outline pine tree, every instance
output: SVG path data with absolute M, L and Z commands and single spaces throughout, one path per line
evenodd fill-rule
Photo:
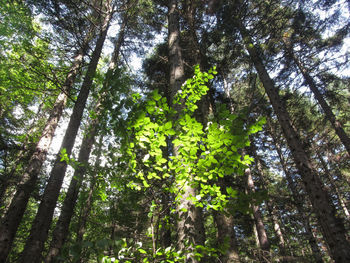
M 106 15 L 101 21 L 101 27 L 94 51 L 83 83 L 72 113 L 61 147 L 60 153 L 58 154 L 47 185 L 35 219 L 32 225 L 31 232 L 24 249 L 22 256 L 22 262 L 36 262 L 40 260 L 42 251 L 44 247 L 44 242 L 46 241 L 53 214 L 56 204 L 67 166 L 67 161 L 62 156 L 66 156 L 69 158 L 74 144 L 75 138 L 79 128 L 82 116 L 96 69 L 97 65 L 107 33 L 112 14 L 113 14 L 111 3 L 106 3 L 105 8 Z

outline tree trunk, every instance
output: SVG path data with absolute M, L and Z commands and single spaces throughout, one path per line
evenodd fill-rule
M 260 211 L 259 210 L 259 206 L 255 204 L 255 200 L 252 200 L 251 207 L 252 207 L 254 219 L 256 226 L 258 234 L 259 241 L 259 245 L 262 250 L 269 252 L 270 246 L 269 242 L 265 228 Z M 245 169 L 245 174 L 247 178 L 247 186 L 249 193 L 255 193 L 255 189 L 254 182 L 252 177 L 250 168 Z
M 270 124 L 267 124 L 268 128 L 274 144 L 281 163 L 282 169 L 286 177 L 290 191 L 291 191 L 293 199 L 294 199 L 296 204 L 297 210 L 300 216 L 305 229 L 305 234 L 311 248 L 314 259 L 316 263 L 323 263 L 322 254 L 318 245 L 318 243 L 313 234 L 311 225 L 310 224 L 309 217 L 306 216 L 306 212 L 303 206 L 305 202 L 298 192 L 295 184 L 293 181 L 292 176 L 289 171 L 285 160 L 276 138 L 276 134 Z
M 283 40 L 286 46 L 287 52 L 291 57 L 296 65 L 302 74 L 307 84 L 324 112 L 326 119 L 330 122 L 339 138 L 345 147 L 350 156 L 350 139 L 343 129 L 342 124 L 338 121 L 331 108 L 319 90 L 316 83 L 309 73 L 308 69 L 304 67 L 302 63 L 295 55 L 289 39 L 285 37 Z
M 234 226 L 234 220 L 232 214 L 225 214 L 225 212 L 221 211 L 220 212 L 214 211 L 214 220 L 216 224 L 217 228 L 217 239 L 218 245 L 221 250 L 223 254 L 220 258 L 221 262 L 226 263 L 239 263 L 240 261 L 235 231 Z
M 171 215 L 170 211 L 171 209 L 170 198 L 169 193 L 164 192 L 162 195 L 161 204 L 162 202 L 162 214 L 164 213 L 166 219 L 165 221 L 163 217 L 161 220 L 162 227 L 160 230 L 160 240 L 161 245 L 165 248 L 172 246 L 171 229 L 170 221 Z
M 189 28 L 189 41 L 188 46 L 185 47 L 190 50 L 194 63 L 195 64 L 191 66 L 199 65 L 201 70 L 208 69 L 207 57 L 203 53 L 197 36 L 196 19 L 195 21 L 197 10 L 198 2 L 189 0 L 185 0 L 184 3 L 185 18 Z M 212 89 L 211 85 L 208 85 L 209 91 L 205 95 L 201 97 L 197 104 L 199 108 L 195 112 L 196 119 L 203 124 L 203 129 L 206 129 L 209 114 L 212 114 L 214 110 L 215 104 L 213 97 L 214 92 Z
M 98 145 L 98 150 L 96 158 L 96 161 L 94 166 L 97 172 L 93 175 L 90 183 L 90 187 L 87 198 L 86 200 L 82 206 L 80 211 L 77 230 L 76 237 L 76 241 L 79 245 L 79 258 L 78 262 L 83 262 L 83 257 L 82 255 L 83 251 L 83 247 L 82 245 L 84 236 L 86 229 L 87 221 L 94 201 L 93 198 L 93 194 L 97 184 L 97 178 L 96 173 L 98 173 L 100 168 L 101 159 L 102 147 L 103 136 L 100 136 L 99 142 Z
M 61 153 L 64 149 L 68 157 L 70 156 L 81 121 L 83 113 L 93 79 L 101 53 L 104 42 L 106 37 L 110 19 L 112 15 L 111 10 L 108 10 L 102 25 L 100 34 L 97 41 L 86 75 L 72 113 L 60 150 L 60 153 L 58 153 L 46 187 L 36 216 L 32 225 L 30 235 L 27 241 L 21 258 L 21 262 L 31 263 L 30 262 L 36 263 L 41 261 L 41 255 L 48 233 L 52 220 L 53 214 L 62 184 L 67 166 L 67 162 L 61 160 Z
M 86 172 L 90 155 L 98 130 L 99 122 L 102 117 L 103 106 L 103 102 L 107 95 L 107 93 L 103 92 L 97 102 L 93 111 L 95 112 L 97 117 L 91 120 L 85 136 L 84 136 L 78 158 L 79 167 L 76 169 L 69 186 L 69 188 L 64 201 L 61 213 L 53 233 L 53 236 L 48 253 L 46 257 L 46 263 L 50 263 L 59 253 L 68 235 L 69 225 L 72 217 L 82 181 Z M 108 87 L 110 78 L 112 75 L 118 60 L 119 52 L 123 42 L 125 32 L 127 17 L 125 17 L 121 27 L 119 35 L 115 43 L 115 48 L 112 59 L 109 66 L 103 86 L 104 88 Z
M 24 213 L 30 196 L 34 189 L 42 166 L 45 160 L 60 118 L 61 118 L 67 99 L 67 95 L 68 95 L 82 64 L 83 58 L 88 48 L 88 45 L 90 38 L 86 38 L 83 47 L 77 52 L 72 65 L 64 83 L 62 91 L 57 98 L 52 109 L 41 136 L 36 146 L 35 152 L 30 159 L 27 167 L 17 188 L 17 190 L 3 219 L 0 229 L 0 262 L 5 262 L 12 245 L 15 235 Z
M 267 210 L 268 210 L 272 220 L 272 223 L 274 227 L 275 233 L 278 238 L 280 251 L 281 255 L 284 256 L 286 255 L 286 246 L 283 234 L 280 225 L 278 216 L 278 212 L 271 199 L 271 197 L 270 196 L 266 202 Z M 268 183 L 265 178 L 265 174 L 260 160 L 257 154 L 255 149 L 255 145 L 252 143 L 251 145 L 252 151 L 251 153 L 254 158 L 259 177 L 262 182 L 262 186 L 264 190 L 267 190 L 265 186 L 267 186 Z
M 350 245 L 346 238 L 344 225 L 341 219 L 336 217 L 336 212 L 334 206 L 330 203 L 328 193 L 324 191 L 322 183 L 307 154 L 304 149 L 299 136 L 293 127 L 288 112 L 283 104 L 273 81 L 268 74 L 259 53 L 255 47 L 250 37 L 248 31 L 238 19 L 236 24 L 242 36 L 245 46 L 262 82 L 277 117 L 282 128 L 285 137 L 290 148 L 296 165 L 312 204 L 316 214 L 324 236 L 327 243 L 330 248 L 332 258 L 337 262 L 350 262 Z
M 335 193 L 338 204 L 341 208 L 343 211 L 345 219 L 348 221 L 350 220 L 350 214 L 345 203 L 345 201 L 343 195 L 340 190 L 336 184 L 332 175 L 328 168 L 326 163 L 318 150 L 314 151 L 316 152 L 317 156 L 320 161 L 327 178 L 330 184 L 332 192 L 334 192 Z
M 168 92 L 170 100 L 168 104 L 172 105 L 172 101 L 177 91 L 181 89 L 181 85 L 183 84 L 184 80 L 184 65 L 180 43 L 179 21 L 177 5 L 177 0 L 169 0 L 168 15 L 168 45 L 169 59 L 170 69 L 169 88 Z M 182 107 L 177 104 L 173 107 Z
M 65 198 L 63 204 L 62 209 L 54 230 L 52 239 L 48 253 L 45 262 L 47 263 L 52 262 L 54 258 L 58 255 L 63 245 L 68 234 L 69 226 L 74 210 L 76 202 L 83 179 L 86 172 L 90 155 L 97 129 L 98 117 L 92 120 L 87 132 L 83 139 L 78 159 L 79 167 L 75 171 L 71 181 Z
M 204 243 L 203 237 L 206 235 L 203 228 L 203 222 L 201 216 L 201 210 L 195 207 L 193 203 L 189 199 L 190 196 L 196 196 L 196 190 L 190 186 L 188 182 L 183 186 L 178 186 L 184 191 L 179 201 L 180 205 L 177 207 L 177 211 L 179 218 L 177 226 L 178 234 L 178 239 L 179 249 L 185 254 L 186 262 L 190 262 L 197 263 L 198 261 L 194 255 L 194 246 Z M 171 105 L 177 91 L 181 89 L 181 86 L 184 81 L 184 64 L 182 56 L 182 53 L 179 42 L 180 38 L 179 25 L 179 21 L 177 5 L 177 0 L 170 0 L 168 8 L 168 43 L 169 55 L 170 73 L 169 88 L 168 92 Z M 179 104 L 175 104 L 174 107 L 177 112 L 180 112 L 183 106 Z M 177 155 L 177 150 L 175 146 L 174 151 L 174 155 Z

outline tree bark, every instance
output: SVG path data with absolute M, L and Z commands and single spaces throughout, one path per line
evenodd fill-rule
M 82 63 L 84 55 L 87 51 L 90 38 L 86 38 L 83 46 L 77 53 L 74 59 L 73 63 L 67 76 L 61 92 L 58 96 L 55 102 L 40 138 L 36 146 L 35 151 L 29 161 L 29 165 L 27 167 L 17 188 L 17 190 L 3 219 L 0 229 L 0 262 L 5 262 L 12 245 L 16 233 L 26 208 L 30 196 L 34 189 L 42 166 L 45 160 L 56 129 L 63 112 L 63 110 L 67 101 L 67 97 L 74 82 Z
M 221 212 L 214 211 L 214 220 L 216 224 L 217 228 L 217 240 L 219 247 L 222 251 L 223 255 L 220 258 L 221 262 L 226 263 L 237 263 L 241 262 L 240 260 L 234 226 L 234 220 L 232 214 L 225 214 L 225 212 L 219 211 Z
M 259 210 L 259 206 L 255 204 L 255 200 L 254 199 L 251 205 L 253 212 L 254 219 L 256 226 L 258 234 L 259 241 L 259 245 L 262 250 L 269 252 L 270 248 L 269 239 L 268 241 L 267 232 L 266 234 L 264 223 L 263 223 L 261 214 Z M 249 192 L 251 193 L 255 193 L 255 189 L 254 182 L 252 177 L 250 168 L 245 169 L 245 174 L 247 178 L 247 187 Z
M 309 219 L 306 215 L 307 213 L 304 208 L 303 205 L 305 202 L 298 192 L 298 191 L 287 166 L 285 159 L 282 153 L 282 151 L 276 138 L 276 135 L 271 125 L 268 122 L 268 129 L 271 136 L 281 164 L 282 168 L 287 180 L 289 188 L 292 194 L 293 199 L 294 199 L 296 204 L 297 210 L 300 216 L 305 229 L 305 234 L 312 251 L 313 257 L 316 263 L 323 263 L 322 254 L 318 245 L 318 243 L 313 234 Z
M 204 244 L 203 236 L 205 236 L 205 232 L 203 226 L 201 210 L 195 207 L 193 203 L 188 199 L 192 196 L 196 196 L 196 190 L 190 186 L 189 181 L 179 187 L 184 192 L 179 200 L 180 204 L 177 208 L 177 212 L 179 219 L 177 225 L 179 249 L 185 254 L 186 262 L 190 262 L 197 263 L 198 261 L 194 255 L 194 246 Z M 179 20 L 179 14 L 177 4 L 178 0 L 170 0 L 168 8 L 168 43 L 169 57 L 170 71 L 169 88 L 168 92 L 170 100 L 169 102 L 171 106 L 176 93 L 181 89 L 182 84 L 184 81 L 184 65 L 180 43 Z M 175 110 L 179 113 L 183 106 L 179 104 L 174 105 Z M 177 150 L 175 146 L 174 151 L 174 155 L 177 155 Z
M 72 113 L 60 150 L 60 153 L 58 153 L 46 187 L 37 213 L 32 225 L 30 234 L 21 257 L 21 262 L 30 263 L 30 262 L 35 263 L 42 261 L 41 256 L 51 223 L 54 211 L 67 167 L 67 162 L 61 160 L 61 154 L 62 150 L 65 150 L 68 157 L 70 156 L 81 121 L 83 113 L 93 79 L 101 53 L 102 49 L 107 33 L 111 16 L 112 16 L 111 7 L 108 7 L 107 15 L 106 15 L 102 24 L 100 33 L 83 83 Z
M 263 62 L 246 29 L 240 20 L 236 20 L 236 25 L 242 36 L 245 46 L 262 82 L 277 117 L 281 126 L 296 165 L 317 216 L 319 225 L 320 225 L 326 241 L 330 249 L 332 258 L 337 262 L 346 262 L 350 261 L 350 245 L 346 238 L 344 225 L 341 219 L 336 217 L 336 212 L 334 206 L 330 203 L 328 193 L 324 191 L 322 183 L 309 157 L 304 149 L 299 136 L 292 125 L 290 117 L 285 107 L 282 102 L 274 83 L 264 66 Z
M 332 175 L 328 168 L 326 163 L 321 155 L 319 151 L 316 150 L 316 152 L 317 156 L 320 161 L 327 178 L 331 186 L 332 192 L 335 192 L 336 198 L 338 202 L 338 205 L 342 208 L 344 215 L 345 218 L 348 222 L 350 219 L 350 214 L 347 208 L 343 195 L 340 190 L 336 184 Z
M 271 199 L 271 197 L 270 196 L 266 202 L 267 210 L 268 210 L 272 220 L 272 224 L 273 224 L 276 236 L 278 237 L 280 252 L 281 255 L 284 256 L 286 255 L 286 246 L 284 237 L 280 226 L 279 219 L 277 214 L 278 212 Z M 252 151 L 251 153 L 254 158 L 259 177 L 262 182 L 262 186 L 264 190 L 267 190 L 265 186 L 267 185 L 267 183 L 261 162 L 256 152 L 255 146 L 253 143 L 251 145 Z
M 93 193 L 97 185 L 97 179 L 96 172 L 92 177 L 92 178 L 90 182 L 90 187 L 87 198 L 85 202 L 82 206 L 80 211 L 77 230 L 76 237 L 76 243 L 80 244 L 79 249 L 79 258 L 78 262 L 83 262 L 83 249 L 82 245 L 86 228 L 88 218 L 94 201 L 93 197 L 94 197 Z M 100 167 L 102 150 L 102 146 L 103 136 L 100 136 L 99 142 L 98 145 L 98 150 L 94 167 L 95 167 L 98 174 Z
M 83 139 L 81 148 L 79 153 L 78 162 L 79 167 L 75 171 L 69 186 L 62 208 L 60 215 L 53 232 L 53 235 L 49 250 L 45 262 L 48 263 L 53 262 L 53 260 L 59 253 L 63 245 L 68 234 L 69 226 L 74 210 L 76 202 L 83 179 L 86 172 L 91 151 L 94 141 L 97 130 L 97 126 L 98 118 L 92 120 L 87 132 L 87 133 Z
M 47 263 L 51 263 L 53 260 L 59 253 L 68 235 L 69 225 L 72 217 L 82 181 L 86 172 L 91 151 L 99 128 L 99 124 L 104 106 L 104 102 L 103 102 L 107 95 L 106 91 L 103 91 L 98 100 L 95 106 L 94 111 L 97 117 L 91 120 L 85 136 L 84 136 L 78 158 L 79 167 L 75 171 L 69 186 L 69 188 L 64 201 L 61 213 L 53 233 L 53 237 L 50 246 L 45 262 Z M 104 90 L 109 85 L 109 81 L 118 62 L 119 52 L 123 42 L 127 20 L 127 16 L 125 16 L 117 39 L 115 43 L 115 48 L 106 76 L 103 86 Z
M 80 219 L 78 225 L 77 235 L 76 239 L 76 243 L 80 244 L 79 249 L 80 249 L 79 254 L 79 262 L 83 262 L 82 252 L 82 243 L 84 239 L 84 235 L 86 231 L 86 228 L 87 222 L 90 212 L 93 202 L 93 193 L 95 189 L 96 185 L 96 181 L 93 181 L 91 186 L 89 190 L 88 196 L 84 206 L 82 207 L 82 211 L 80 215 Z

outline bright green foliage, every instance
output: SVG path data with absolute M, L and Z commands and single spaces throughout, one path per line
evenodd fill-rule
M 248 135 L 259 131 L 264 121 L 260 121 L 255 125 L 245 128 L 239 116 L 230 113 L 224 106 L 219 109 L 218 120 L 212 119 L 205 128 L 194 117 L 194 113 L 197 108 L 196 104 L 208 90 L 206 84 L 216 73 L 215 68 L 204 74 L 196 67 L 194 77 L 187 80 L 175 98 L 174 103 L 185 105 L 179 114 L 167 104 L 166 99 L 160 95 L 158 91 L 154 91 L 147 102 L 145 108 L 131 124 L 130 128 L 134 133 L 134 139 L 129 143 L 128 153 L 130 157 L 129 166 L 131 171 L 135 176 L 134 180 L 129 182 L 129 186 L 139 190 L 143 187 L 149 187 L 157 180 L 175 180 L 175 184 L 166 185 L 163 189 L 174 194 L 179 198 L 182 193 L 176 186 L 188 183 L 199 190 L 199 195 L 189 197 L 198 206 L 210 209 L 221 210 L 229 200 L 235 196 L 236 191 L 230 188 L 222 190 L 217 184 L 218 179 L 235 174 L 242 174 L 245 167 L 251 163 L 253 159 L 248 156 L 242 156 L 239 150 L 249 145 Z M 176 149 L 177 155 L 164 156 L 164 149 L 173 147 Z
M 179 200 L 183 194 L 181 186 L 187 184 L 197 189 L 197 195 L 188 197 L 195 205 L 206 209 L 223 210 L 230 200 L 237 198 L 237 191 L 231 187 L 221 188 L 218 182 L 220 178 L 231 177 L 234 181 L 234 176 L 243 174 L 245 169 L 253 160 L 248 155 L 242 156 L 240 150 L 249 145 L 248 136 L 260 130 L 266 119 L 262 119 L 253 125 L 246 127 L 243 116 L 232 114 L 226 109 L 225 105 L 218 107 L 217 119 L 211 119 L 205 127 L 199 122 L 194 117 L 198 102 L 208 91 L 207 83 L 217 74 L 215 68 L 206 73 L 202 73 L 197 65 L 194 77 L 186 81 L 175 97 L 173 105 L 181 104 L 179 112 L 169 106 L 165 97 L 161 96 L 157 90 L 153 91 L 137 116 L 130 123 L 129 129 L 134 137 L 126 143 L 126 157 L 129 168 L 130 180 L 127 186 L 139 191 L 157 187 L 161 181 L 161 191 L 169 192 L 175 197 L 175 201 Z M 163 260 L 158 262 L 184 262 L 181 252 L 176 252 L 175 248 L 170 247 L 166 248 L 159 248 L 155 254 L 151 251 L 141 248 L 137 251 L 143 256 L 143 262 L 153 262 L 154 259 Z M 205 246 L 199 246 L 197 255 L 201 257 L 205 254 L 209 256 L 215 256 L 217 252 L 213 248 Z M 159 214 L 157 202 L 153 202 L 148 213 L 149 218 Z M 174 213 L 175 209 L 170 210 Z

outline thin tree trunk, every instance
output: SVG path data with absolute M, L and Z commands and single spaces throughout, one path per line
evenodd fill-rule
M 93 202 L 93 193 L 95 189 L 96 185 L 96 181 L 93 181 L 91 186 L 90 187 L 87 199 L 83 206 L 82 205 L 82 210 L 79 221 L 78 226 L 76 241 L 80 246 L 79 247 L 80 251 L 79 252 L 79 262 L 83 262 L 82 251 L 83 248 L 82 245 L 83 240 L 86 229 L 87 222 L 91 209 Z
M 196 30 L 197 30 L 196 25 L 196 15 L 198 7 L 198 2 L 189 0 L 185 0 L 184 3 L 185 18 L 187 22 L 189 29 L 189 40 L 190 40 L 188 44 L 187 49 L 189 49 L 195 65 L 199 65 L 201 70 L 208 68 L 207 61 L 205 54 L 203 54 L 198 38 Z M 198 121 L 202 123 L 204 130 L 207 125 L 208 120 L 208 116 L 214 112 L 215 103 L 213 97 L 213 91 L 211 85 L 209 85 L 209 91 L 199 100 L 197 104 L 199 109 L 195 112 Z
M 83 257 L 82 255 L 83 251 L 83 247 L 82 245 L 84 236 L 86 229 L 87 221 L 94 201 L 93 198 L 93 194 L 97 184 L 97 178 L 96 173 L 98 173 L 100 168 L 102 150 L 102 146 L 103 136 L 100 136 L 99 142 L 98 145 L 98 150 L 94 167 L 95 167 L 96 171 L 94 175 L 92 177 L 90 184 L 90 188 L 88 194 L 88 196 L 85 202 L 82 206 L 81 211 L 79 217 L 77 230 L 76 237 L 76 243 L 80 244 L 79 249 L 79 258 L 78 262 L 83 262 Z
M 67 99 L 67 95 L 68 95 L 77 75 L 88 47 L 89 38 L 87 38 L 82 48 L 78 52 L 74 59 L 74 61 L 66 78 L 62 91 L 57 98 L 52 109 L 41 136 L 36 146 L 35 151 L 29 161 L 27 167 L 17 188 L 17 190 L 3 219 L 0 229 L 0 262 L 5 262 L 12 245 L 15 235 L 24 213 L 30 196 L 34 189 L 42 166 L 45 160 L 60 118 L 61 118 Z
M 217 233 L 217 240 L 219 247 L 224 253 L 220 258 L 221 262 L 226 263 L 240 263 L 240 257 L 239 257 L 237 241 L 234 226 L 234 220 L 232 214 L 225 214 L 225 212 L 219 211 L 221 212 L 214 211 L 214 220 L 216 224 L 218 232 Z
M 68 234 L 69 226 L 74 210 L 76 202 L 83 179 L 86 172 L 91 151 L 92 147 L 94 143 L 94 139 L 97 131 L 97 127 L 98 117 L 92 120 L 87 132 L 83 139 L 78 159 L 79 167 L 75 171 L 71 181 L 65 198 L 63 204 L 62 209 L 54 230 L 52 239 L 48 253 L 45 262 L 48 263 L 52 262 L 54 258 L 58 255 L 63 245 Z
M 169 221 L 171 217 L 170 209 L 170 198 L 169 193 L 164 192 L 162 195 L 161 204 L 162 202 L 162 214 L 159 216 L 163 216 L 164 213 L 167 220 L 162 219 L 161 222 L 162 222 L 162 226 L 160 235 L 161 245 L 165 248 L 170 247 L 172 244 L 171 231 L 171 226 Z
M 170 0 L 168 10 L 168 45 L 169 59 L 170 69 L 169 88 L 168 92 L 170 100 L 168 104 L 172 105 L 172 101 L 176 94 L 178 90 L 180 90 L 184 80 L 184 64 L 182 56 L 182 52 L 180 46 L 179 18 L 177 7 L 177 0 Z M 177 103 L 174 107 L 181 108 Z
M 82 181 L 86 172 L 90 155 L 98 130 L 99 123 L 102 116 L 104 101 L 108 93 L 103 92 L 95 106 L 94 111 L 97 117 L 91 120 L 85 136 L 84 136 L 78 158 L 78 163 L 82 165 L 76 169 L 69 186 L 69 188 L 64 201 L 61 213 L 53 233 L 53 237 L 50 246 L 49 251 L 46 257 L 46 263 L 50 263 L 59 253 L 68 235 L 69 225 L 72 217 Z M 111 62 L 110 62 L 103 87 L 108 87 L 110 78 L 112 75 L 116 65 L 117 65 L 119 53 L 124 37 L 127 20 L 127 16 L 125 16 L 120 31 L 119 36 L 115 43 L 115 48 Z
M 282 169 L 286 177 L 288 184 L 290 190 L 295 201 L 298 212 L 300 216 L 305 229 L 305 234 L 311 248 L 314 259 L 316 263 L 323 263 L 322 254 L 315 238 L 312 231 L 312 228 L 309 221 L 309 217 L 306 216 L 306 212 L 303 206 L 304 201 L 298 192 L 295 184 L 289 171 L 284 157 L 277 141 L 275 132 L 270 124 L 268 124 L 268 128 L 274 144 L 281 163 Z
M 201 69 L 205 68 L 206 57 L 201 51 L 201 49 L 196 31 L 196 20 L 195 20 L 197 9 L 197 4 L 199 4 L 194 1 L 190 1 L 188 0 L 184 2 L 183 8 L 185 12 L 185 18 L 189 27 L 190 35 L 190 45 L 192 54 L 194 58 L 194 63 L 200 65 Z M 209 85 L 209 90 L 207 94 L 204 95 L 198 103 L 198 113 L 197 120 L 202 123 L 204 130 L 207 125 L 208 119 L 209 114 L 213 112 L 214 106 L 212 92 Z M 203 212 L 202 208 L 194 206 L 194 230 L 196 234 L 195 237 L 195 245 L 200 245 L 204 246 L 206 238 L 205 233 L 205 228 L 204 223 Z M 203 255 L 203 256 L 199 261 L 203 263 L 208 261 L 207 255 Z M 196 192 L 196 189 L 191 189 L 190 191 Z
M 343 129 L 342 124 L 338 121 L 331 108 L 319 90 L 316 83 L 309 73 L 309 71 L 295 55 L 289 39 L 285 38 L 283 39 L 287 49 L 287 52 L 291 57 L 298 68 L 302 74 L 307 84 L 324 112 L 326 119 L 330 122 L 339 138 L 345 147 L 350 156 L 350 139 Z
M 41 256 L 51 223 L 54 211 L 67 167 L 67 161 L 61 161 L 61 154 L 64 149 L 66 154 L 69 158 L 71 153 L 80 124 L 85 106 L 96 70 L 106 36 L 112 14 L 111 10 L 108 10 L 101 27 L 101 31 L 99 36 L 83 83 L 72 113 L 59 153 L 57 155 L 54 166 L 51 172 L 49 180 L 44 192 L 37 214 L 32 225 L 30 235 L 27 241 L 21 258 L 21 262 L 30 263 L 36 263 L 42 261 Z
M 272 224 L 273 224 L 276 235 L 278 237 L 280 252 L 282 256 L 286 256 L 286 246 L 283 234 L 280 226 L 279 219 L 277 214 L 278 212 L 276 208 L 273 204 L 271 198 L 270 198 L 266 201 L 266 205 L 272 220 Z M 264 190 L 267 190 L 265 186 L 267 185 L 267 183 L 261 162 L 257 154 L 255 148 L 255 146 L 252 142 L 251 149 L 252 147 L 252 151 L 251 153 L 254 158 L 258 172 L 259 177 L 262 182 L 262 186 Z
M 262 60 L 250 37 L 248 31 L 238 19 L 236 24 L 242 36 L 245 46 L 262 82 L 277 117 L 282 128 L 285 137 L 289 146 L 296 165 L 300 174 L 306 190 L 310 198 L 312 205 L 317 216 L 319 225 L 320 225 L 325 239 L 330 249 L 332 258 L 337 262 L 350 262 L 350 245 L 346 238 L 344 225 L 341 219 L 336 217 L 336 212 L 334 207 L 330 202 L 329 197 L 327 192 L 323 190 L 323 186 L 321 181 L 307 154 L 304 149 L 299 136 L 292 125 L 290 117 L 285 107 L 282 102 L 277 89 L 265 68 Z
M 253 200 L 251 206 L 253 211 L 254 221 L 255 222 L 258 234 L 259 242 L 259 247 L 263 250 L 269 252 L 270 246 L 269 242 L 265 228 L 260 211 L 259 210 L 259 206 L 255 204 L 255 200 Z M 246 168 L 245 173 L 245 174 L 247 178 L 247 183 L 248 191 L 251 193 L 255 193 L 255 189 L 254 182 L 252 177 L 250 168 Z
M 331 186 L 332 190 L 332 192 L 335 192 L 338 203 L 342 209 L 346 220 L 350 220 L 350 215 L 345 203 L 343 195 L 336 184 L 331 173 L 328 168 L 326 163 L 321 155 L 319 151 L 316 150 L 316 152 L 317 156 L 320 161 L 324 171 Z

